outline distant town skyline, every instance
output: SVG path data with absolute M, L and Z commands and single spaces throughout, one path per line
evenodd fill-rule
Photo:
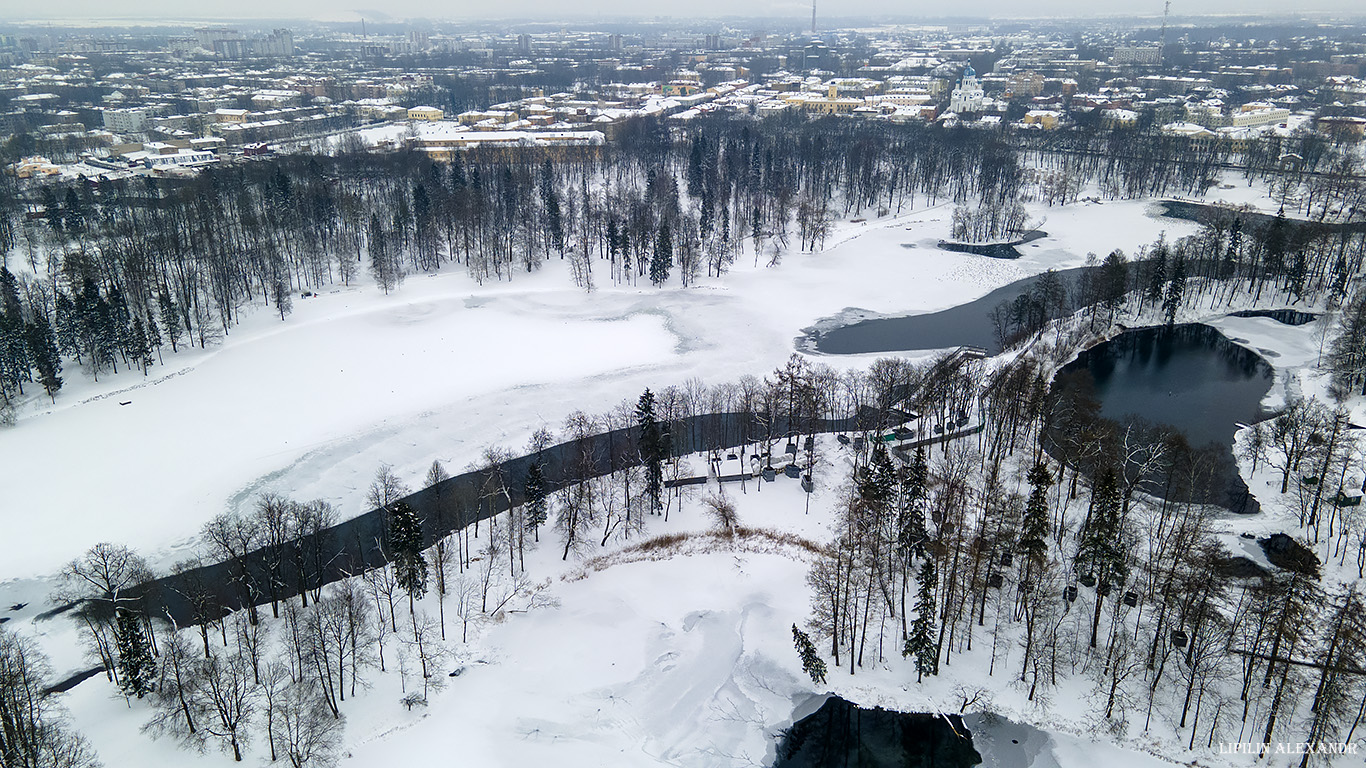
M 336 21 L 364 18 L 382 22 L 409 19 L 453 20 L 472 19 L 580 19 L 589 18 L 804 17 L 810 14 L 810 0 L 664 0 L 643 4 L 629 0 L 596 0 L 568 5 L 557 0 L 509 0 L 488 4 L 465 3 L 459 4 L 434 3 L 429 0 L 393 0 L 375 8 L 347 8 L 325 0 L 204 0 L 189 7 L 177 0 L 54 0 L 41 4 L 14 6 L 0 11 L 0 20 L 49 19 L 64 21 L 130 19 L 177 21 L 203 19 L 288 19 Z M 822 14 L 832 17 L 870 16 L 916 18 L 1075 16 L 1080 17 L 1159 16 L 1164 4 L 1158 0 L 1114 6 L 1082 0 L 1033 0 L 1022 3 L 1005 0 L 958 0 L 952 3 L 909 4 L 887 0 L 844 0 L 838 3 L 827 2 Z M 1310 0 L 1290 8 L 1278 0 L 1185 0 L 1171 4 L 1174 17 L 1209 14 L 1288 16 L 1311 13 L 1366 15 L 1359 0 Z

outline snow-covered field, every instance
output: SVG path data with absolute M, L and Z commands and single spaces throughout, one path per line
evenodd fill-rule
M 1022 248 L 1023 259 L 1003 261 L 933 248 L 948 233 L 951 204 L 910 211 L 894 219 L 839 224 L 820 254 L 789 253 L 772 269 L 743 256 L 728 275 L 687 288 L 613 287 L 602 265 L 591 294 L 574 288 L 562 261 L 506 282 L 477 285 L 457 267 L 436 275 L 414 275 L 387 297 L 367 282 L 299 300 L 283 323 L 268 307 L 249 312 L 222 345 L 172 356 L 148 378 L 129 372 L 92 382 L 73 366 L 56 405 L 35 399 L 0 437 L 0 467 L 5 467 L 0 605 L 29 601 L 10 626 L 38 632 L 59 673 L 84 666 L 73 628 L 63 620 L 33 623 L 53 571 L 91 545 L 106 540 L 132 545 L 162 569 L 187 552 L 204 520 L 226 509 L 248 509 L 262 490 L 331 501 L 344 517 L 364 512 L 364 490 L 379 463 L 389 463 L 413 487 L 434 458 L 461 469 L 490 444 L 518 449 L 538 426 L 557 428 L 571 411 L 602 412 L 641 392 L 697 377 L 711 383 L 770 372 L 787 358 L 800 329 L 851 307 L 892 315 L 948 308 L 1043 269 L 1071 267 L 1118 247 L 1130 254 L 1165 231 L 1170 239 L 1196 231 L 1192 223 L 1152 217 L 1152 204 L 1139 201 L 1031 209 L 1050 237 Z M 452 664 L 467 667 L 424 711 L 399 707 L 398 675 L 380 676 L 349 714 L 346 765 L 379 766 L 436 754 L 457 754 L 468 765 L 765 765 L 772 757 L 772 736 L 814 692 L 792 652 L 790 626 L 808 615 L 806 563 L 799 551 L 718 551 L 659 561 L 624 563 L 566 582 L 553 546 L 544 545 L 527 565 L 535 577 L 555 579 L 547 593 L 558 602 L 481 628 Z M 147 717 L 97 678 L 67 695 L 73 717 L 110 766 L 231 763 L 220 754 L 198 756 L 132 735 Z M 923 711 L 950 706 L 953 685 L 968 679 L 1006 689 L 970 657 L 954 662 L 954 675 L 919 687 L 896 653 L 894 663 L 851 678 L 832 673 L 830 690 L 854 701 Z M 1031 711 L 1018 690 L 997 693 L 999 710 L 1051 731 L 1030 764 L 1003 759 L 1001 765 L 1078 767 L 1096 762 L 1080 707 L 1059 689 L 1054 712 Z M 743 497 L 741 519 L 824 542 L 834 497 L 826 488 L 806 517 L 795 481 Z M 1272 321 L 1230 321 L 1229 333 L 1274 348 Z M 1105 765 L 1165 764 L 1118 746 L 1107 746 Z M 705 528 L 694 503 L 655 532 Z M 872 355 L 821 359 L 839 367 L 867 364 Z M 1274 347 L 1290 359 L 1308 330 Z

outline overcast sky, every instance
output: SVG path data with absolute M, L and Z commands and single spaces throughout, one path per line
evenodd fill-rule
M 0 18 L 116 19 L 126 18 L 192 19 L 203 18 L 312 18 L 324 20 L 430 18 L 434 19 L 507 18 L 515 17 L 546 19 L 629 16 L 807 16 L 810 8 L 809 0 L 582 0 L 280 0 L 45 0 L 38 2 L 7 0 L 0 4 Z M 939 3 L 909 2 L 902 0 L 824 0 L 819 4 L 832 16 L 888 14 L 922 17 L 961 16 L 1035 16 L 1158 15 L 1163 8 L 1160 0 L 1125 1 L 1118 3 L 1089 0 L 945 0 Z M 1323 12 L 1366 14 L 1366 4 L 1359 0 L 1307 0 L 1291 3 L 1280 0 L 1175 0 L 1173 15 L 1193 14 Z

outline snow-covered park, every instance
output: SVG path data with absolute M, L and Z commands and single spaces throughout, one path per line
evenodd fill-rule
M 90 379 L 73 366 L 56 404 L 36 396 L 21 408 L 16 426 L 0 431 L 0 466 L 5 467 L 0 606 L 27 602 L 7 626 L 37 637 L 59 675 L 89 666 L 72 622 L 37 618 L 58 568 L 98 541 L 127 543 L 163 571 L 194 548 L 202 523 L 222 511 L 249 510 L 261 492 L 328 501 L 346 518 L 368 511 L 365 493 L 377 466 L 387 463 L 414 488 L 434 459 L 459 472 L 491 445 L 519 452 L 537 428 L 558 429 L 573 411 L 603 412 L 641 393 L 694 378 L 713 383 L 768 373 L 786 361 L 802 328 L 851 309 L 885 316 L 955 307 L 1032 273 L 1075 266 L 1117 248 L 1132 254 L 1164 233 L 1170 240 L 1195 232 L 1195 223 L 1157 217 L 1153 201 L 1082 202 L 1059 208 L 1030 207 L 1049 237 L 1022 247 L 1022 259 L 1008 261 L 936 249 L 949 232 L 951 204 L 926 207 L 867 222 L 839 222 L 820 252 L 788 252 L 775 267 L 743 256 L 724 277 L 661 289 L 600 284 L 591 292 L 573 288 L 563 261 L 506 282 L 478 285 L 456 266 L 432 275 L 413 275 L 392 294 L 363 281 L 299 299 L 284 322 L 267 307 L 253 308 L 217 347 L 183 350 L 156 368 Z M 461 764 L 486 766 L 563 765 L 747 766 L 772 764 L 776 736 L 819 693 L 907 711 L 957 712 L 964 689 L 991 688 L 993 708 L 1009 721 L 983 728 L 978 746 L 992 764 L 1022 768 L 1170 765 L 1177 751 L 1160 736 L 1114 743 L 1094 731 L 1080 690 L 1058 689 L 1047 711 L 1026 700 L 1024 690 L 989 677 L 981 653 L 956 658 L 950 673 L 916 686 L 910 662 L 898 658 L 855 676 L 832 672 L 828 686 L 812 686 L 792 649 L 791 628 L 810 613 L 809 550 L 791 542 L 827 543 L 839 498 L 833 483 L 818 487 L 809 508 L 796 480 L 728 489 L 743 524 L 784 536 L 715 537 L 698 493 L 685 499 L 667 521 L 652 518 L 645 536 L 687 533 L 683 542 L 650 554 L 618 541 L 592 559 L 562 562 L 552 541 L 528 553 L 526 571 L 544 584 L 533 603 L 476 622 L 466 643 L 452 642 L 442 669 L 455 675 L 421 707 L 406 709 L 397 702 L 416 683 L 411 668 L 376 676 L 348 710 L 342 765 L 370 768 L 450 755 Z M 138 734 L 148 712 L 97 677 L 66 694 L 66 706 L 107 766 L 229 765 L 231 754 L 186 752 L 171 741 Z M 1287 329 L 1269 320 L 1227 318 L 1216 326 L 1288 370 L 1313 363 L 1314 327 Z M 848 471 L 843 447 L 827 440 L 831 479 Z M 1268 397 L 1321 384 L 1292 373 Z M 832 367 L 866 366 L 874 356 L 821 357 Z M 1222 533 L 1234 545 L 1246 526 L 1239 520 Z M 1274 502 L 1258 530 L 1278 530 Z M 260 742 L 250 746 L 248 760 L 267 759 Z M 1201 756 L 1199 765 L 1247 764 Z M 129 429 L 139 433 L 138 450 L 127 450 Z

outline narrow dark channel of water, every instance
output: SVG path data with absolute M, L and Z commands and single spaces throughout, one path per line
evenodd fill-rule
M 1243 318 L 1268 318 L 1287 325 L 1296 326 L 1303 325 L 1318 319 L 1317 314 L 1286 308 L 1280 309 L 1244 310 L 1231 313 L 1229 316 Z
M 877 708 L 863 708 L 836 696 L 831 696 L 813 713 L 796 721 L 779 739 L 774 768 L 970 768 L 982 762 L 982 757 L 974 747 L 972 735 L 958 715 L 903 713 Z
M 1001 351 L 996 331 L 990 316 L 993 309 L 1003 302 L 1010 302 L 1029 291 L 1042 275 L 1034 275 L 999 288 L 974 301 L 940 311 L 899 317 L 873 318 L 821 330 L 821 324 L 806 330 L 805 346 L 823 354 L 858 354 L 947 348 L 962 346 L 982 347 L 994 353 Z M 1084 272 L 1098 267 L 1078 267 L 1053 272 L 1070 288 Z
M 1276 215 L 1255 211 L 1240 211 L 1224 206 L 1194 201 L 1178 200 L 1164 200 L 1159 203 L 1163 210 L 1163 217 L 1203 223 L 1215 216 L 1237 217 L 1257 228 L 1268 226 L 1276 219 Z M 1344 222 L 1323 222 L 1296 218 L 1288 215 L 1286 221 L 1292 228 L 1323 232 L 1355 232 L 1366 231 L 1366 221 L 1360 220 Z

